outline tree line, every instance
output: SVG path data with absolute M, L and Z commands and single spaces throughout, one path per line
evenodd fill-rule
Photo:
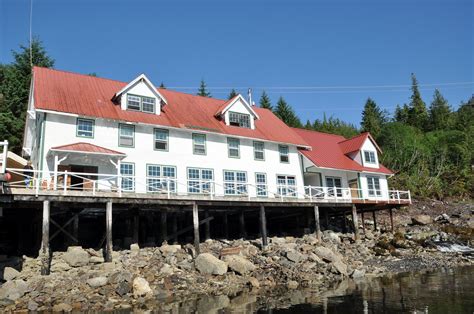
M 381 161 L 388 167 L 395 171 L 396 175 L 389 180 L 392 188 L 409 189 L 418 197 L 444 198 L 455 197 L 474 197 L 474 176 L 472 168 L 474 164 L 474 96 L 463 102 L 455 111 L 437 88 L 428 107 L 422 98 L 416 77 L 412 73 L 411 80 L 411 97 L 407 104 L 397 105 L 393 115 L 379 106 L 373 98 L 368 98 L 363 108 L 360 127 L 331 116 L 312 121 L 308 120 L 303 124 L 291 105 L 281 95 L 273 107 L 270 97 L 264 90 L 259 98 L 259 106 L 270 110 L 289 126 L 336 134 L 349 138 L 363 132 L 370 132 L 383 151 Z M 31 64 L 50 68 L 54 66 L 54 59 L 48 55 L 43 45 L 38 39 L 33 39 L 31 47 L 23 46 L 17 51 L 12 51 L 13 62 L 9 64 L 0 64 L 0 140 L 8 139 L 12 151 L 21 154 L 21 150 L 31 79 Z M 211 93 L 202 79 L 196 95 L 211 97 Z M 229 94 L 229 99 L 237 95 L 236 89 L 232 89 Z M 160 88 L 166 88 L 162 82 Z

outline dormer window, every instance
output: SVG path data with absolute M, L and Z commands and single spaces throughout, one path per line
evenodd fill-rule
M 250 115 L 248 114 L 239 113 L 235 112 L 229 111 L 229 124 L 233 126 L 235 126 L 247 128 L 251 128 L 250 119 Z
M 364 151 L 364 161 L 365 163 L 376 164 L 376 161 L 375 152 L 371 151 Z
M 156 101 L 155 98 L 150 97 L 140 96 L 128 94 L 127 97 L 127 109 L 129 110 L 140 111 L 148 113 L 155 113 L 155 105 Z

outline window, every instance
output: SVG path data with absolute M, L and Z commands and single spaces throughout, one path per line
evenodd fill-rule
M 256 184 L 256 193 L 257 197 L 267 197 L 267 183 L 266 174 L 264 173 L 257 173 L 255 174 Z
M 135 126 L 131 125 L 119 124 L 119 146 L 132 147 L 134 146 L 134 140 Z
M 289 147 L 285 145 L 279 145 L 280 162 L 284 163 L 288 163 L 289 161 Z
M 154 148 L 155 150 L 166 151 L 168 150 L 168 143 L 169 131 L 164 129 L 154 129 Z
M 296 181 L 295 176 L 279 175 L 277 177 L 277 190 L 279 195 L 290 197 L 296 197 L 296 190 L 297 192 L 296 185 Z
M 376 164 L 376 161 L 375 152 L 371 151 L 364 151 L 364 160 L 366 163 L 375 164 Z
M 188 168 L 188 192 L 190 193 L 211 194 L 213 191 L 213 180 L 214 178 L 212 169 Z
M 232 158 L 239 158 L 240 156 L 240 140 L 235 138 L 228 138 L 228 156 Z
M 135 173 L 134 168 L 134 164 L 132 163 L 121 163 L 120 168 L 120 172 L 122 176 L 122 178 L 121 187 L 122 191 L 131 192 L 133 192 L 135 188 L 135 180 L 134 175 Z
M 77 124 L 76 135 L 79 137 L 83 137 L 92 138 L 94 135 L 94 121 L 95 120 L 78 118 L 77 120 Z
M 255 141 L 253 142 L 254 150 L 254 159 L 257 160 L 264 160 L 264 142 Z
M 168 191 L 175 193 L 176 191 L 176 168 L 172 166 L 152 165 L 147 165 L 147 192 L 169 192 Z
M 148 113 L 155 113 L 155 107 L 156 99 L 151 97 L 133 95 L 129 94 L 127 94 L 127 109 L 131 110 L 147 112 Z
M 206 135 L 202 134 L 192 134 L 193 144 L 193 154 L 200 155 L 205 155 L 206 153 Z
M 234 112 L 229 111 L 229 124 L 233 126 L 237 126 L 246 128 L 250 128 L 250 115 L 248 114 L 246 114 Z
M 326 185 L 328 188 L 328 196 L 333 197 L 336 195 L 338 196 L 336 197 L 342 197 L 342 182 L 341 178 L 337 177 L 326 177 Z
M 369 196 L 381 196 L 380 181 L 378 177 L 367 177 L 368 190 Z
M 240 171 L 224 171 L 224 191 L 225 195 L 243 195 L 247 194 L 247 177 L 246 172 Z

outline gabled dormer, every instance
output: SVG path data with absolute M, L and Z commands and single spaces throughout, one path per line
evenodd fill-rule
M 239 94 L 228 101 L 222 105 L 216 113 L 215 116 L 220 119 L 224 121 L 226 125 L 231 126 L 253 129 L 255 129 L 255 120 L 259 119 L 258 115 L 253 109 L 251 105 L 247 102 L 243 96 Z
M 162 107 L 167 104 L 167 100 L 163 97 L 149 79 L 143 74 L 141 74 L 114 95 L 114 101 L 120 104 L 122 110 L 136 111 L 160 115 Z
M 379 168 L 379 155 L 382 151 L 381 150 L 373 138 L 370 133 L 366 132 L 359 135 L 350 139 L 339 142 L 339 145 L 344 154 L 360 164 L 365 167 L 374 168 Z

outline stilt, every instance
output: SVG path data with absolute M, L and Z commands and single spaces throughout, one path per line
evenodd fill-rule
M 347 212 L 345 211 L 343 212 L 344 228 L 344 233 L 348 233 L 348 229 L 347 216 Z
M 267 234 L 266 217 L 265 212 L 265 208 L 263 204 L 261 204 L 260 207 L 260 224 L 262 239 L 262 247 L 264 248 L 268 245 Z
M 240 233 L 242 238 L 245 239 L 247 238 L 246 228 L 245 227 L 245 223 L 244 210 L 241 210 L 239 214 L 240 228 Z
M 74 216 L 72 232 L 74 237 L 78 240 L 75 241 L 75 245 L 78 245 L 79 243 L 79 230 L 78 232 L 79 224 L 79 215 L 76 215 Z
M 205 223 L 205 229 L 204 227 L 205 235 L 205 240 L 211 239 L 210 238 L 210 222 L 208 219 Z M 204 212 L 205 219 L 209 218 L 209 211 L 206 209 Z
M 321 241 L 321 235 L 322 237 L 320 225 L 319 211 L 319 207 L 315 205 L 314 208 L 315 227 L 315 232 L 318 240 Z
M 393 212 L 392 208 L 389 208 L 390 221 L 391 227 L 391 231 L 393 234 L 394 230 L 393 214 Z
M 364 235 L 365 235 L 365 222 L 364 215 L 364 211 L 361 211 L 361 215 L 362 227 Z
M 161 245 L 167 238 L 167 210 L 165 209 L 164 208 L 161 212 L 160 226 L 161 234 Z
M 112 201 L 108 201 L 106 204 L 106 244 L 105 261 L 108 262 L 112 262 L 112 252 L 113 248 L 112 239 Z
M 224 234 L 224 238 L 227 239 L 229 238 L 228 227 L 228 215 L 226 211 L 223 215 L 223 224 Z
M 194 244 L 197 256 L 199 253 L 200 255 L 200 247 L 199 242 L 200 244 L 199 225 L 198 206 L 195 202 L 193 205 L 193 216 L 194 236 Z
M 133 235 L 132 239 L 133 243 L 137 243 L 138 245 L 139 239 L 139 212 L 137 209 L 134 213 L 133 220 Z
M 373 215 L 374 231 L 378 230 L 377 229 L 376 213 L 375 209 L 372 213 Z
M 50 215 L 50 201 L 46 199 L 43 203 L 43 208 L 42 231 L 42 240 L 41 249 L 40 253 L 42 266 L 41 267 L 41 275 L 48 275 L 50 271 L 50 259 L 49 236 L 49 231 L 50 221 L 49 223 Z
M 352 219 L 354 226 L 354 236 L 356 241 L 360 239 L 359 231 L 359 227 L 357 211 L 356 206 L 354 203 L 352 206 Z
M 309 231 L 309 233 L 311 233 L 312 225 L 312 216 L 311 209 L 305 211 L 306 219 L 306 227 Z
M 327 208 L 324 210 L 325 222 L 325 226 L 328 231 L 329 227 L 329 208 Z
M 173 240 L 173 241 L 175 244 L 178 243 L 178 234 L 177 236 L 178 228 L 178 220 L 177 213 L 176 213 L 172 216 Z

